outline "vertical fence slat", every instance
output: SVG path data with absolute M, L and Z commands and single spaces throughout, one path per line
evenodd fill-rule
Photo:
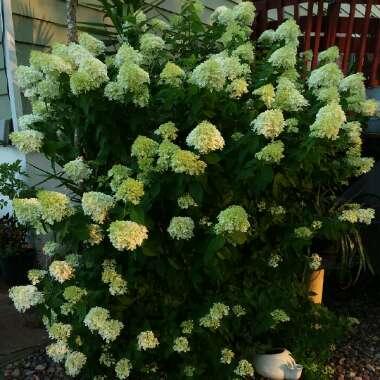
M 313 21 L 313 0 L 308 0 L 308 7 L 307 18 L 305 36 L 305 51 L 310 49 L 311 43 L 311 33 Z
M 329 6 L 328 19 L 328 35 L 326 41 L 326 48 L 333 46 L 335 44 L 336 36 L 337 25 L 339 21 L 339 17 L 341 5 L 341 0 L 336 0 L 333 4 Z
M 282 0 L 277 0 L 278 5 L 277 6 L 277 22 L 279 26 L 283 21 L 284 17 L 284 12 L 283 7 Z
M 342 69 L 345 74 L 346 74 L 348 70 L 348 66 L 350 58 L 351 43 L 352 39 L 352 35 L 354 24 L 355 18 L 356 4 L 356 0 L 352 0 L 350 4 L 350 10 L 345 39 L 345 43 L 343 57 Z
M 365 53 L 367 44 L 368 32 L 371 13 L 373 0 L 367 0 L 367 2 L 364 20 L 363 29 L 361 32 L 360 48 L 359 53 L 358 64 L 357 71 L 361 72 L 363 70 Z
M 321 34 L 321 29 L 323 18 L 323 0 L 318 0 L 318 12 L 316 26 L 315 30 L 314 45 L 313 53 L 312 68 L 315 68 L 317 64 L 318 60 L 318 54 L 320 42 Z
M 299 5 L 298 0 L 295 0 L 294 3 L 293 9 L 294 11 L 294 18 L 297 23 L 299 23 Z

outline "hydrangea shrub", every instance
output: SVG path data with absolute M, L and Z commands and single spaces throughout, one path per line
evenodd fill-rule
M 77 44 L 54 44 L 51 53 L 32 52 L 29 66 L 18 67 L 18 81 L 32 105 L 33 114 L 21 117 L 22 130 L 12 133 L 13 143 L 24 153 L 40 151 L 52 161 L 52 175 L 68 188 L 67 194 L 39 189 L 33 198 L 17 199 L 12 203 L 19 222 L 33 226 L 40 235 L 52 231 L 55 239 L 46 243 L 43 251 L 51 260 L 47 271 L 30 271 L 30 286 L 12 288 L 10 296 L 21 313 L 36 304 L 43 312 L 43 321 L 53 341 L 46 352 L 55 362 L 63 362 L 68 375 L 85 379 L 211 379 L 246 379 L 254 377 L 253 354 L 268 347 L 285 346 L 293 351 L 309 379 L 320 379 L 329 376 L 323 365 L 336 338 L 348 325 L 323 307 L 309 303 L 305 275 L 319 267 L 324 242 L 333 241 L 357 223 L 370 224 L 374 212 L 359 205 L 337 206 L 336 196 L 351 178 L 369 171 L 374 160 L 362 157 L 360 131 L 368 117 L 376 113 L 376 103 L 365 98 L 363 76 L 356 73 L 345 78 L 336 63 L 338 52 L 334 47 L 320 54 L 319 67 L 310 72 L 306 54 L 298 52 L 299 26 L 292 20 L 285 21 L 276 31 L 266 30 L 254 44 L 250 38 L 255 6 L 245 1 L 231 9 L 219 6 L 211 16 L 211 27 L 201 23 L 202 6 L 194 0 L 184 1 L 181 12 L 170 24 L 157 20 L 149 26 L 140 11 L 130 18 L 116 53 L 108 50 L 103 43 L 84 33 Z

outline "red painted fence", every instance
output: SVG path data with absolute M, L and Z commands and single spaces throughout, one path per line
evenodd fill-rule
M 301 47 L 305 50 L 312 49 L 313 53 L 312 67 L 317 66 L 318 52 L 334 45 L 339 47 L 341 54 L 341 66 L 343 71 L 347 73 L 353 70 L 363 72 L 367 79 L 367 83 L 371 86 L 380 85 L 380 18 L 374 16 L 375 11 L 380 15 L 380 0 L 353 0 L 349 1 L 339 0 L 322 1 L 300 0 L 260 0 L 254 1 L 257 11 L 257 16 L 253 28 L 255 37 L 268 28 L 274 29 L 286 18 L 293 17 L 299 24 L 304 34 Z

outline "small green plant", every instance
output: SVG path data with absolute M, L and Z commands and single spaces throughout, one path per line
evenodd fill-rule
M 12 199 L 18 196 L 22 196 L 23 193 L 27 188 L 25 181 L 21 177 L 26 175 L 25 174 L 22 169 L 20 159 L 12 163 L 0 163 L 0 195 L 2 196 L 0 200 L 0 209 L 2 209 L 8 205 L 8 199 Z

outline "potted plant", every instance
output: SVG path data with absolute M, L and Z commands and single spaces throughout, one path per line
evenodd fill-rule
M 7 214 L 0 219 L 0 264 L 1 276 L 4 282 L 9 285 L 15 285 L 25 283 L 27 280 L 27 271 L 33 267 L 35 256 L 35 250 L 27 243 L 27 228 L 19 224 L 13 216 Z

